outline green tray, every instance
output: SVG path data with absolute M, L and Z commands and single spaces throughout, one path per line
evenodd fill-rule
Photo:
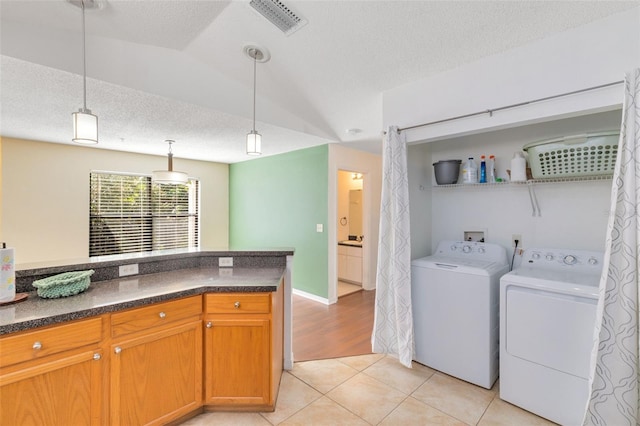
M 90 286 L 90 277 L 94 272 L 94 270 L 67 272 L 34 281 L 32 285 L 37 288 L 37 295 L 43 298 L 55 298 L 71 296 L 85 291 Z

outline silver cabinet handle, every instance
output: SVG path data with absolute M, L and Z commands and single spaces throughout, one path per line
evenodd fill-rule
M 41 342 L 37 341 L 33 344 L 32 348 L 35 350 L 38 350 L 42 348 L 42 346 Z
M 160 312 L 159 315 L 160 318 L 163 319 L 166 317 L 166 313 L 164 312 Z
M 95 353 L 93 356 L 94 361 L 95 360 L 99 360 L 101 359 L 101 355 L 99 353 Z
M 114 348 L 114 352 L 117 354 L 120 354 L 122 350 L 121 347 L 118 346 Z
M 239 301 L 237 301 L 234 303 L 234 307 L 237 309 L 239 309 L 241 305 Z
M 206 323 L 206 328 L 212 328 L 213 325 L 211 321 L 210 321 Z

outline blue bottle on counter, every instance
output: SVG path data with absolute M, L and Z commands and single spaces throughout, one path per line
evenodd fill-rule
M 479 184 L 480 183 L 486 183 L 487 181 L 487 177 L 486 162 L 485 157 L 483 154 L 481 157 L 480 172 Z

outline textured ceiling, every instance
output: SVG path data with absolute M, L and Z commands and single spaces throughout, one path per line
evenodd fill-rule
M 179 157 L 231 163 L 250 159 L 244 153 L 244 135 L 251 129 L 253 66 L 241 50 L 246 43 L 256 43 L 270 49 L 271 61 L 257 65 L 257 130 L 262 133 L 264 156 L 331 142 L 376 152 L 379 148 L 382 119 L 382 92 L 628 9 L 638 6 L 638 2 L 522 1 L 285 1 L 309 23 L 291 36 L 286 36 L 243 1 L 176 0 L 102 1 L 102 9 L 86 11 L 87 41 L 87 106 L 100 117 L 100 148 L 165 155 L 164 139 L 175 139 L 174 154 Z M 71 116 L 82 104 L 81 11 L 64 0 L 4 0 L 0 1 L 1 34 L 0 91 L 2 97 L 0 129 L 1 135 L 60 143 L 71 143 Z M 345 130 L 356 127 L 363 131 L 351 136 Z

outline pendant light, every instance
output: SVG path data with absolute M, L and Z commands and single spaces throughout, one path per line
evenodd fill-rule
M 267 50 L 255 45 L 248 45 L 244 47 L 244 52 L 249 58 L 253 60 L 253 107 L 253 129 L 247 134 L 246 141 L 246 153 L 249 155 L 262 155 L 261 146 L 261 134 L 256 131 L 255 126 L 255 116 L 256 94 L 256 66 L 257 62 L 266 62 L 270 59 L 270 55 Z
M 164 141 L 169 144 L 168 161 L 168 170 L 159 170 L 153 171 L 152 176 L 152 182 L 159 184 L 184 184 L 188 183 L 188 176 L 185 172 L 173 171 L 173 162 L 172 160 L 173 156 L 171 146 L 176 141 L 170 140 Z
M 97 3 L 92 0 L 69 0 L 73 5 L 78 6 L 82 9 L 82 25 L 83 59 L 83 107 L 77 112 L 72 113 L 73 121 L 73 142 L 84 144 L 98 144 L 98 117 L 91 112 L 86 106 L 86 44 L 85 21 L 85 9 L 98 7 Z

